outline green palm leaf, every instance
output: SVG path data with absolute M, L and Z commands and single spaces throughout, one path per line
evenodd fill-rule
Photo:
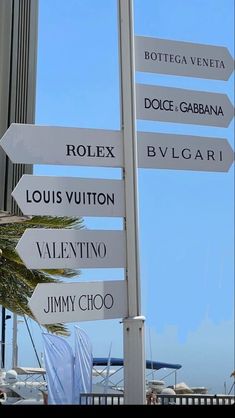
M 37 216 L 16 223 L 0 224 L 0 304 L 10 311 L 19 315 L 27 315 L 35 320 L 33 315 L 28 306 L 28 300 L 31 296 L 37 284 L 42 283 L 61 282 L 61 277 L 65 278 L 69 278 L 79 275 L 81 271 L 69 269 L 41 270 L 28 270 L 16 252 L 15 247 L 19 239 L 27 228 L 68 228 L 79 229 L 83 228 L 83 221 L 81 218 L 53 217 L 42 217 Z M 64 325 L 60 324 L 52 324 L 46 326 L 47 330 L 63 335 L 68 335 L 68 331 Z

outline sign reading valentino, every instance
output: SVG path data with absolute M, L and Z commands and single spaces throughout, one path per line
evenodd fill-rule
M 58 229 L 27 229 L 24 233 L 16 246 L 16 250 L 28 269 L 46 269 L 69 268 L 77 269 L 82 268 L 124 268 L 126 265 L 126 244 L 125 231 L 80 230 Z
M 0 144 L 13 163 L 38 164 L 55 164 L 70 165 L 93 166 L 121 167 L 123 163 L 123 157 L 122 136 L 121 131 L 94 129 L 88 129 L 68 127 L 44 126 L 25 124 L 12 124 L 3 136 Z
M 138 132 L 138 166 L 144 168 L 152 168 L 171 169 L 186 170 L 224 172 L 228 171 L 234 160 L 234 154 L 230 145 L 226 139 L 202 137 L 185 135 L 177 135 L 147 132 Z
M 59 177 L 43 176 L 23 175 L 12 193 L 12 195 L 22 211 L 25 215 L 71 216 L 125 216 L 124 193 L 124 180 L 87 179 L 70 177 Z
M 188 124 L 193 124 L 213 126 L 224 127 L 228 127 L 234 115 L 234 109 L 228 97 L 224 94 L 196 91 L 176 88 L 138 84 L 137 85 L 137 118 L 139 119 Z
M 173 75 L 195 77 L 220 80 L 228 80 L 234 69 L 234 61 L 227 48 L 219 46 L 207 45 L 185 42 L 153 38 L 147 37 L 135 36 L 135 48 L 136 70 L 155 73 L 169 74 Z
M 61 323 L 65 323 L 81 321 L 110 319 L 127 317 L 127 290 L 126 281 L 122 280 L 120 281 L 87 282 L 71 283 L 57 283 L 38 284 L 35 289 L 33 294 L 29 302 L 29 307 L 40 324 Z

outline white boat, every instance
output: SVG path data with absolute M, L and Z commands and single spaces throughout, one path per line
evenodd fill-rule
M 6 372 L 2 372 L 0 376 L 0 391 L 4 394 L 4 398 L 0 399 L 0 403 L 17 405 L 24 404 L 45 404 L 45 394 L 47 393 L 46 374 L 46 370 L 43 368 L 17 367 Z M 120 385 L 120 381 L 115 383 L 111 381 L 115 374 L 123 369 L 123 358 L 109 358 L 93 358 L 93 368 L 92 372 L 93 378 L 92 393 L 99 395 L 119 395 L 124 393 L 124 388 Z M 162 368 L 170 368 L 177 369 L 181 367 L 181 365 L 170 364 L 150 361 L 146 361 L 146 369 L 158 370 Z M 146 388 L 148 390 L 150 382 L 156 388 L 156 383 L 158 382 L 158 386 L 164 387 L 164 382 L 161 381 L 148 381 Z M 115 368 L 110 369 L 110 366 L 118 368 Z
M 0 389 L 2 396 L 0 403 L 5 404 L 43 404 L 43 392 L 47 389 L 46 385 L 45 376 L 45 369 L 39 368 L 18 367 L 9 371 L 5 372 L 1 372 L 0 379 Z

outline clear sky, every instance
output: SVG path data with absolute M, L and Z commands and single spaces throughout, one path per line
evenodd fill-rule
M 232 383 L 230 375 L 234 368 L 234 167 L 227 173 L 150 169 L 139 169 L 139 215 L 141 288 L 142 292 L 142 312 L 146 319 L 146 357 L 159 361 L 179 363 L 183 366 L 178 375 L 178 380 L 193 386 L 207 386 L 211 392 L 224 392 L 224 381 L 229 389 Z M 72 126 L 86 128 L 120 129 L 119 69 L 117 8 L 117 0 L 39 0 L 39 24 L 36 123 L 42 125 Z M 205 44 L 226 46 L 234 58 L 234 0 L 135 0 L 135 34 L 152 37 Z M 233 104 L 234 79 L 232 75 L 228 81 L 219 81 L 196 78 L 144 73 L 137 72 L 136 81 L 141 83 L 227 94 Z M 122 357 L 122 326 L 119 319 L 79 323 L 91 338 L 94 356 L 107 356 L 112 341 L 112 357 Z M 226 128 L 221 128 L 151 121 L 138 121 L 136 129 L 144 131 L 227 138 L 234 150 L 234 121 Z M 97 178 L 121 178 L 121 169 L 84 168 L 60 166 L 35 166 L 34 174 L 75 176 Z M 99 280 L 124 279 L 123 269 L 82 270 L 81 280 Z M 36 360 L 23 331 L 24 324 L 19 324 L 19 358 L 21 365 L 36 366 Z M 84 218 L 86 227 L 93 229 L 122 229 L 122 220 L 109 218 Z M 31 322 L 32 331 L 40 353 L 42 349 L 40 329 Z M 156 378 L 161 378 L 167 371 L 158 371 Z

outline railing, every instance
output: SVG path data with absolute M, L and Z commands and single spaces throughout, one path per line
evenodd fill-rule
M 155 404 L 158 405 L 215 405 L 231 405 L 235 404 L 235 396 L 231 395 L 221 395 L 199 394 L 195 394 L 167 395 L 161 394 L 157 396 Z M 124 394 L 103 394 L 87 393 L 80 395 L 80 403 L 84 405 L 123 405 L 124 401 Z
M 123 404 L 123 400 L 124 396 L 123 393 L 117 394 L 105 394 L 97 393 L 99 394 L 93 393 L 87 393 L 85 394 L 81 394 L 80 397 L 80 404 L 85 405 L 119 405 Z
M 189 394 L 167 395 L 161 394 L 157 396 L 157 404 L 164 405 L 220 405 L 232 405 L 235 401 L 235 397 L 231 395 L 223 395 L 201 394 Z

